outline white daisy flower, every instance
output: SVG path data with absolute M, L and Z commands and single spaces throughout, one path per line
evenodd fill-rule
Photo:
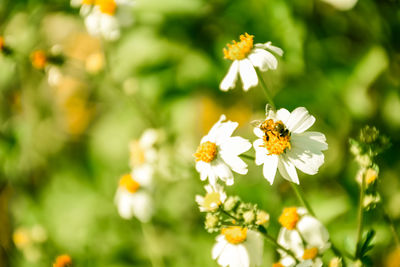
M 303 107 L 296 108 L 291 114 L 288 110 L 282 108 L 275 112 L 269 109 L 267 104 L 266 113 L 266 120 L 253 130 L 258 138 L 253 144 L 256 154 L 255 161 L 257 165 L 264 164 L 263 169 L 264 177 L 272 184 L 276 174 L 276 170 L 279 169 L 280 174 L 286 179 L 297 184 L 299 184 L 296 168 L 307 174 L 313 175 L 317 173 L 319 168 L 324 162 L 324 154 L 321 152 L 328 148 L 324 134 L 317 132 L 305 131 L 314 124 L 315 118 Z
M 115 198 L 115 202 L 117 206 L 120 216 L 125 219 L 130 219 L 134 216 L 143 222 L 148 222 L 153 214 L 153 201 L 151 196 L 148 191 L 151 186 L 151 181 L 147 175 L 142 176 L 142 171 L 133 171 L 132 174 L 126 174 L 121 177 L 119 183 Z
M 237 77 L 239 74 L 243 84 L 243 89 L 246 91 L 258 84 L 258 77 L 254 67 L 258 67 L 262 71 L 266 71 L 269 69 L 276 69 L 278 64 L 276 57 L 270 52 L 273 52 L 282 57 L 283 53 L 281 48 L 274 46 L 269 42 L 262 44 L 260 43 L 253 45 L 253 40 L 254 36 L 246 33 L 244 35 L 240 35 L 240 42 L 233 41 L 233 44 L 227 44 L 228 49 L 224 48 L 224 57 L 233 61 L 228 72 L 220 84 L 220 90 L 226 91 L 235 87 Z
M 207 185 L 204 187 L 207 193 L 204 197 L 199 195 L 196 195 L 196 201 L 198 204 L 201 212 L 211 212 L 216 211 L 219 207 L 221 205 L 225 202 L 226 198 L 227 197 L 225 192 L 224 191 L 222 186 L 216 183 L 215 187 L 211 186 L 212 185 Z
M 225 228 L 221 230 L 221 235 L 217 236 L 217 241 L 212 250 L 212 258 L 217 260 L 218 264 L 224 267 L 228 266 L 233 267 L 248 267 L 259 266 L 262 264 L 263 248 L 263 241 L 262 237 L 258 232 L 237 226 L 230 226 L 232 227 Z
M 307 213 L 306 209 L 302 208 L 290 207 L 292 208 L 285 208 L 279 219 L 279 221 L 283 227 L 281 228 L 277 242 L 287 249 L 293 252 L 297 259 L 297 260 L 301 262 L 302 266 L 321 267 L 323 264 L 321 257 L 324 252 L 331 247 L 329 240 L 329 234 L 326 228 L 318 220 Z M 298 266 L 294 258 L 283 251 L 278 250 L 282 257 L 280 263 L 284 266 Z
M 133 18 L 131 14 L 131 8 L 133 4 L 133 0 L 83 0 L 81 3 L 81 9 L 80 11 L 81 15 L 85 17 L 85 25 L 89 33 L 94 36 L 100 36 L 111 41 L 118 39 L 120 36 L 120 27 L 129 25 L 133 22 Z M 79 6 L 78 0 L 71 0 L 71 6 Z
M 160 136 L 159 132 L 155 129 L 146 129 L 143 133 L 139 140 L 132 140 L 129 145 L 130 155 L 130 166 L 133 168 L 142 167 L 149 164 L 153 164 L 157 158 L 157 151 L 154 146 L 158 140 L 159 140 Z
M 234 130 L 238 127 L 238 123 L 230 121 L 222 122 L 226 119 L 225 115 L 222 115 L 219 120 L 211 129 L 207 135 L 203 137 L 198 148 L 194 156 L 196 160 L 196 169 L 200 174 L 201 180 L 206 180 L 208 178 L 210 184 L 215 188 L 218 177 L 228 185 L 232 185 L 234 181 L 232 170 L 243 175 L 248 173 L 247 164 L 238 156 L 251 148 L 251 143 L 247 140 L 238 136 L 231 136 Z

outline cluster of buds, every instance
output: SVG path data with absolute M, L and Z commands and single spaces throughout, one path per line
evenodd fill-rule
M 205 220 L 205 227 L 208 232 L 218 232 L 222 229 L 229 226 L 240 226 L 249 229 L 257 229 L 261 226 L 264 226 L 268 224 L 270 216 L 266 211 L 260 209 L 254 204 L 242 202 L 238 196 L 231 196 L 227 197 L 223 191 L 218 191 L 208 187 L 206 189 L 207 192 L 205 196 L 197 196 L 196 199 L 202 212 L 207 212 Z

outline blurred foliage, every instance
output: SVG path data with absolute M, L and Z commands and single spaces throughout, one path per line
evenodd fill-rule
M 224 94 L 217 88 L 230 63 L 223 59 L 222 47 L 243 32 L 255 35 L 255 42 L 271 41 L 285 51 L 277 70 L 265 73 L 265 79 L 274 96 L 277 106 L 291 110 L 303 105 L 318 119 L 312 129 L 322 132 L 327 136 L 329 149 L 325 154 L 326 162 L 316 176 L 300 175 L 301 185 L 318 216 L 328 228 L 332 239 L 341 249 L 356 242 L 356 216 L 358 189 L 356 178 L 357 167 L 349 152 L 348 138 L 355 136 L 364 124 L 374 125 L 391 140 L 392 146 L 378 158 L 380 169 L 378 186 L 383 202 L 367 213 L 365 224 L 375 228 L 374 249 L 368 252 L 375 266 L 395 266 L 387 260 L 394 247 L 393 235 L 383 219 L 383 206 L 393 218 L 395 225 L 400 225 L 400 153 L 400 10 L 398 0 L 364 0 L 347 10 L 337 9 L 331 4 L 317 0 L 310 1 L 258 0 L 241 1 L 221 0 L 137 0 L 132 14 L 136 23 L 122 30 L 122 36 L 118 41 L 110 43 L 88 36 L 78 10 L 71 8 L 69 1 L 0 0 L 0 34 L 13 53 L 0 56 L 0 266 L 50 266 L 57 255 L 68 253 L 77 266 L 216 266 L 210 255 L 214 239 L 203 227 L 203 216 L 199 212 L 193 197 L 203 191 L 192 156 L 201 137 L 224 112 L 229 119 L 240 122 L 239 134 L 253 141 L 251 120 L 262 118 L 266 102 L 261 89 L 256 87 L 244 94 L 239 83 L 236 89 Z M 129 170 L 128 144 L 149 127 L 164 129 L 166 137 L 160 148 L 160 170 L 155 195 L 156 213 L 151 224 L 140 224 L 137 220 L 128 221 L 121 219 L 114 204 L 114 196 L 119 176 Z M 235 185 L 227 189 L 228 193 L 238 194 L 244 201 L 256 203 L 271 214 L 269 232 L 276 236 L 279 228 L 277 220 L 283 206 L 298 205 L 288 183 L 278 178 L 272 187 L 262 176 L 260 168 L 249 162 L 249 174 L 245 177 L 236 174 Z M 44 70 L 34 69 L 30 62 L 30 54 L 38 48 L 54 56 L 63 55 L 63 64 Z M 267 243 L 263 261 L 266 267 L 278 257 Z M 37 225 L 45 232 L 45 240 L 39 242 L 30 236 Z M 22 239 L 14 238 L 17 229 L 24 229 Z

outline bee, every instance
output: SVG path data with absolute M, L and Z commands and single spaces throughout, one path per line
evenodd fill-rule
M 282 122 L 283 121 L 278 121 L 276 122 L 272 119 L 268 119 L 261 123 L 259 123 L 259 128 L 265 133 L 266 141 L 269 141 L 269 136 L 267 133 L 269 132 L 275 136 L 280 137 L 278 138 L 283 138 L 289 135 L 290 133 L 289 131 Z

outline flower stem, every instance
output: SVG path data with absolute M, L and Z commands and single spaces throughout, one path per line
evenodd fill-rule
M 311 207 L 305 198 L 304 195 L 301 190 L 300 190 L 298 185 L 292 182 L 290 182 L 291 185 L 296 194 L 297 197 L 301 203 L 307 210 L 311 215 L 315 217 L 315 214 Z
M 287 249 L 278 243 L 273 237 L 268 234 L 266 229 L 262 225 L 258 226 L 258 230 L 271 244 L 275 246 L 279 249 L 285 252 L 293 258 L 297 263 L 298 261 L 296 257 L 293 252 Z
M 277 109 L 276 108 L 271 95 L 268 89 L 260 71 L 256 68 L 255 67 L 256 72 L 262 88 L 266 96 L 267 100 L 269 103 L 273 108 L 273 109 Z
M 238 156 L 240 156 L 240 157 L 251 160 L 255 160 L 255 157 L 250 155 L 242 154 Z
M 148 255 L 152 266 L 155 267 L 164 267 L 163 261 L 160 255 L 159 256 L 159 251 L 157 248 L 157 241 L 155 240 L 156 234 L 154 230 L 154 229 L 150 223 L 141 223 L 143 235 L 149 249 L 147 250 L 149 255 Z
M 356 248 L 356 252 L 355 257 L 356 259 L 359 258 L 359 251 L 361 246 L 358 244 L 361 242 L 363 227 L 363 213 L 364 207 L 363 207 L 365 192 L 365 182 L 366 184 L 365 177 L 365 170 L 362 175 L 362 180 L 360 189 L 360 193 L 358 215 L 357 237 Z
M 390 216 L 383 207 L 383 215 L 385 222 L 387 222 L 388 223 L 393 235 L 397 247 L 400 248 L 400 241 L 399 236 L 397 232 L 394 224 L 393 221 Z

